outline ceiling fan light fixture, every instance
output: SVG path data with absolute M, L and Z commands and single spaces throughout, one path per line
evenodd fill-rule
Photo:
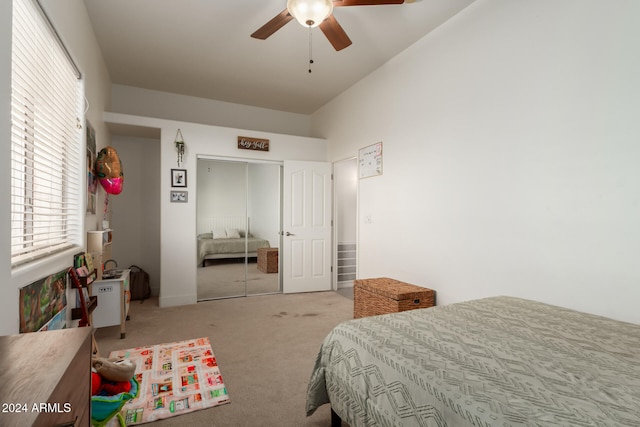
M 323 20 L 327 18 L 333 12 L 333 4 L 332 0 L 287 0 L 287 10 L 300 24 L 306 27 L 316 27 L 321 24 Z

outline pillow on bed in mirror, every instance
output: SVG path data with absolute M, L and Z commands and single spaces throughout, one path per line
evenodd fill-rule
M 227 228 L 226 230 L 226 234 L 227 238 L 241 238 L 241 235 L 239 229 L 235 228 Z
M 216 229 L 212 230 L 212 238 L 215 239 L 222 239 L 227 238 L 226 231 L 223 229 Z

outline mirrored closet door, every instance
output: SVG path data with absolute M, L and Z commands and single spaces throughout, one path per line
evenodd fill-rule
M 272 163 L 255 163 L 204 158 L 199 158 L 197 166 L 197 239 L 198 261 L 197 272 L 198 301 L 281 292 L 279 260 L 280 235 L 281 165 Z

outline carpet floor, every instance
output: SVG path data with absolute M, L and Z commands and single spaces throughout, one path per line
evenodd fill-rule
M 257 265 L 254 259 L 246 265 L 246 271 L 244 262 L 234 262 L 234 260 L 215 260 L 213 261 L 207 261 L 207 267 L 197 267 L 197 297 L 199 301 L 211 299 L 224 298 L 249 295 L 276 293 L 280 290 L 278 273 L 265 273 L 258 270 Z
M 305 415 L 306 389 L 317 352 L 323 339 L 336 324 L 353 318 L 352 294 L 347 290 L 339 292 L 325 292 L 298 294 L 277 294 L 206 301 L 187 306 L 160 308 L 156 299 L 132 302 L 125 340 L 120 338 L 119 326 L 101 328 L 96 331 L 96 338 L 101 356 L 116 350 L 203 337 L 209 337 L 232 403 L 150 423 L 155 426 L 187 426 L 326 427 L 330 425 L 330 409 L 328 405 L 322 406 L 311 418 Z

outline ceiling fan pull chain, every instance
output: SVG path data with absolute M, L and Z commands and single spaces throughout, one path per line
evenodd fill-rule
M 310 73 L 312 72 L 311 67 L 312 63 L 313 65 L 312 52 L 312 28 L 313 27 L 309 26 L 309 67 L 308 72 Z

